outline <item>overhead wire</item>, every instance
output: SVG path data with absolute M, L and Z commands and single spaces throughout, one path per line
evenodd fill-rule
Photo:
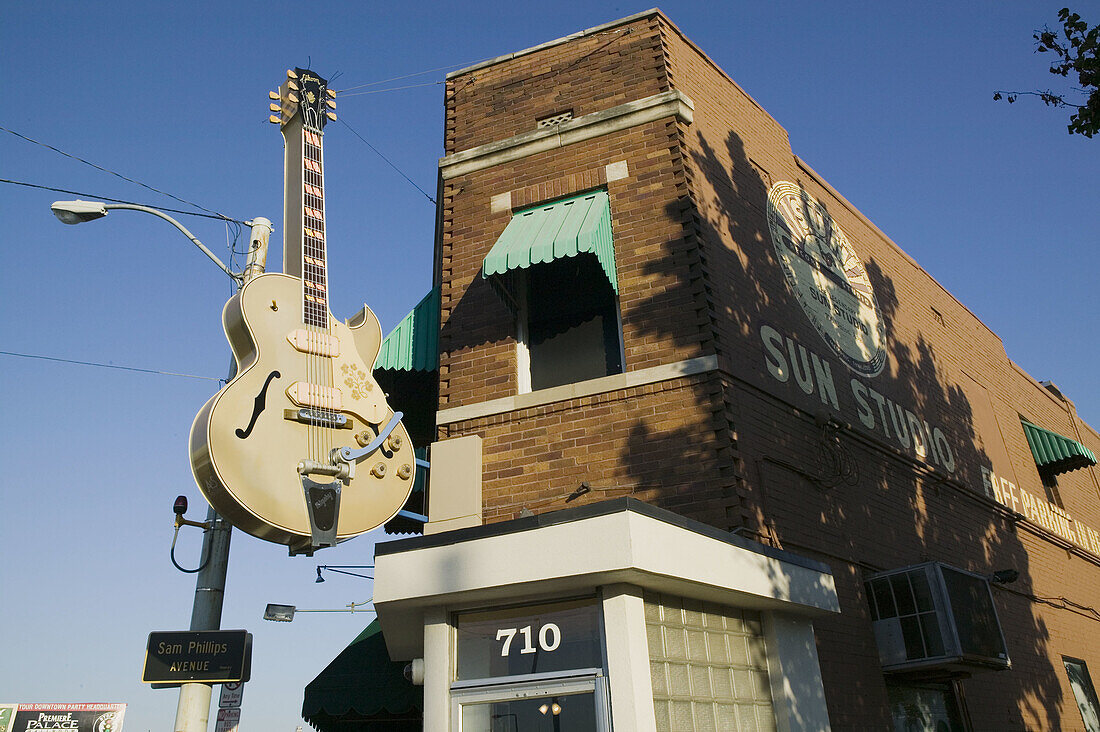
M 397 172 L 430 201 L 433 205 L 436 204 L 436 200 L 426 192 L 381 152 L 369 142 L 358 132 L 353 128 L 341 117 L 339 121 L 353 133 L 358 138 Z
M 64 151 L 56 147 L 32 138 L 0 125 L 0 129 L 24 140 L 46 148 L 64 156 L 90 166 L 100 171 L 108 173 L 128 182 L 141 186 L 147 189 L 203 211 L 225 220 L 233 220 L 219 212 L 206 208 L 198 204 L 126 176 L 113 170 L 106 168 L 73 154 Z
M 220 214 L 209 214 L 157 206 L 121 199 L 26 182 L 0 178 L 0 183 L 3 183 L 79 196 L 85 196 L 96 200 L 155 208 L 159 211 L 218 220 L 225 223 L 226 231 L 227 248 L 230 253 L 230 268 L 235 265 L 238 255 L 245 255 L 247 251 L 239 251 L 236 246 L 243 232 L 242 226 L 248 222 L 224 216 Z
M 369 94 L 373 94 L 394 91 L 429 86 L 436 86 L 445 84 L 445 81 L 435 81 L 389 88 L 373 90 L 362 91 L 351 93 L 345 93 L 341 95 L 340 99 Z
M 341 90 L 336 90 L 338 95 L 342 95 L 349 91 L 396 81 L 445 70 L 470 66 L 478 62 L 471 62 L 463 64 L 455 64 L 403 75 L 399 76 L 349 87 Z
M 0 355 L 57 362 L 76 365 L 80 365 L 153 374 L 214 381 L 224 383 L 226 379 L 159 370 L 109 364 L 33 354 L 4 351 L 0 351 Z
M 123 203 L 133 205 L 142 205 L 148 207 L 154 207 L 149 204 L 145 204 L 125 199 L 121 199 L 83 192 L 79 192 L 61 188 L 8 179 L 0 178 L 0 183 L 10 184 L 79 196 L 85 196 L 93 199 L 115 203 Z M 157 206 L 157 210 L 178 214 L 212 219 L 239 224 L 245 224 L 245 221 L 231 218 L 220 214 L 208 214 Z

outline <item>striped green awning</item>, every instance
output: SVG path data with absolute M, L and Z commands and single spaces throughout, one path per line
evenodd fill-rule
M 1081 443 L 1035 425 L 1025 420 L 1021 420 L 1023 428 L 1035 461 L 1038 467 L 1053 474 L 1058 474 L 1094 465 L 1097 461 L 1093 452 Z
M 388 335 L 384 338 L 374 365 L 374 369 L 386 369 L 398 371 L 414 371 L 429 372 L 438 369 L 438 335 L 440 327 L 440 290 L 437 286 L 423 298 Z
M 526 209 L 515 214 L 485 259 L 482 268 L 482 276 L 499 288 L 503 287 L 515 300 L 515 295 L 509 279 L 514 272 L 531 266 L 585 253 L 592 254 L 596 257 L 613 290 L 618 293 L 609 199 L 606 191 L 595 191 Z

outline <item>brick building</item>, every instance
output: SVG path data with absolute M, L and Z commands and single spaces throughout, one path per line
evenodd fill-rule
M 755 608 L 744 589 L 707 593 L 703 579 L 685 580 L 672 601 L 670 588 L 640 580 L 621 608 L 644 608 L 650 663 L 633 691 L 619 692 L 609 660 L 611 726 L 623 729 L 615 704 L 632 692 L 636 729 L 805 729 L 1094 730 L 1097 701 L 1088 674 L 1100 667 L 1100 438 L 1053 383 L 1038 383 L 1009 359 L 999 338 L 791 150 L 785 129 L 656 9 L 451 73 L 446 84 L 445 157 L 441 159 L 435 283 L 439 303 L 437 445 L 476 435 L 482 448 L 479 518 L 441 526 L 488 524 L 379 546 L 379 613 L 392 658 L 427 652 L 396 639 L 401 594 L 385 576 L 387 560 L 538 526 L 593 520 L 628 497 L 685 518 L 765 557 L 820 571 L 837 601 L 807 602 L 821 681 L 806 681 L 809 696 L 823 688 L 826 722 L 781 700 L 782 675 L 797 680 L 792 663 L 764 663 L 776 712 L 761 711 L 769 699 L 735 696 L 757 712 L 726 706 L 716 674 L 735 668 L 674 652 L 665 633 L 670 612 L 690 627 L 691 602 Z M 517 576 L 515 597 L 496 591 L 491 601 L 439 590 L 440 606 L 424 615 L 423 636 L 458 631 L 461 669 L 463 609 L 560 597 Z M 469 685 L 432 666 L 425 655 L 425 729 L 432 688 L 467 695 Z M 456 712 L 450 729 L 504 729 Z M 431 501 L 446 485 L 433 472 Z M 638 564 L 634 578 L 661 574 Z M 759 642 L 783 644 L 772 629 Z

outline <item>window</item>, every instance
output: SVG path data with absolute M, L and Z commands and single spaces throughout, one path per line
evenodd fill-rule
M 775 729 L 766 652 L 760 613 L 664 595 L 647 595 L 644 603 L 657 731 L 682 732 L 690 730 L 738 730 L 746 732 Z
M 453 729 L 463 732 L 606 732 L 609 728 L 608 700 L 599 606 L 594 597 L 574 600 L 496 610 L 459 613 L 455 619 L 457 660 L 451 689 Z
M 1010 663 L 987 577 L 936 562 L 931 562 L 872 575 L 864 582 L 874 632 L 883 669 L 889 672 L 928 668 L 974 672 L 979 670 L 1008 668 Z
M 1072 689 L 1087 732 L 1100 732 L 1100 704 L 1086 664 L 1083 660 L 1068 657 L 1062 657 Z
M 964 723 L 959 704 L 951 684 L 926 683 L 910 685 L 889 685 L 887 689 L 894 732 L 965 732 L 968 728 Z
M 622 372 L 622 359 L 617 299 L 594 256 L 579 255 L 531 268 L 526 272 L 525 299 L 517 316 L 520 369 L 526 361 L 527 374 L 520 373 L 521 391 L 542 389 Z
M 594 191 L 517 211 L 484 260 L 481 272 L 516 316 L 518 387 L 520 393 L 621 373 L 624 367 L 618 299 L 618 285 L 611 225 L 610 199 L 605 191 Z
M 873 620 L 898 619 L 905 650 L 905 660 L 916 660 L 945 655 L 943 639 L 937 612 L 926 572 L 921 568 L 876 578 L 868 582 L 869 596 Z
M 1047 499 L 1049 502 L 1063 509 L 1064 507 L 1059 493 L 1057 476 L 1045 470 L 1040 470 L 1041 481 L 1046 493 Z

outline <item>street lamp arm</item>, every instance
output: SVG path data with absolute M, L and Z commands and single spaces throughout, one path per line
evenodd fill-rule
M 242 280 L 243 275 L 233 272 L 211 251 L 181 223 L 171 216 L 154 208 L 133 204 L 104 204 L 103 210 L 122 209 L 142 211 L 156 216 L 165 220 L 174 226 L 190 240 L 225 273 L 238 282 Z

